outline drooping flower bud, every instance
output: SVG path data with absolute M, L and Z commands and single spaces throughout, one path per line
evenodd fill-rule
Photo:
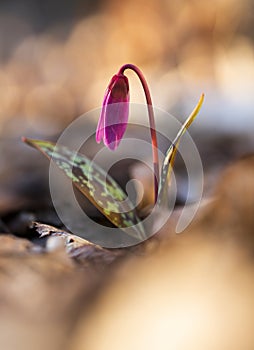
M 129 85 L 127 77 L 123 73 L 119 73 L 113 76 L 106 91 L 103 102 L 103 105 L 101 113 L 96 132 L 96 140 L 98 143 L 102 140 L 107 147 L 112 150 L 115 150 L 118 146 L 123 136 L 127 126 L 129 111 Z

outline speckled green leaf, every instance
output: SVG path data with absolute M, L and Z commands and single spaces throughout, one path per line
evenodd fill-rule
M 179 131 L 176 137 L 169 148 L 164 159 L 162 166 L 158 192 L 158 205 L 166 207 L 168 206 L 168 188 L 171 176 L 175 158 L 180 141 L 182 136 L 192 123 L 197 115 L 202 105 L 204 99 L 204 95 L 202 94 L 196 106 Z
M 42 152 L 48 158 L 53 160 L 54 162 L 83 194 L 116 226 L 124 230 L 128 228 L 127 233 L 132 236 L 138 239 L 145 237 L 144 229 L 140 220 L 136 213 L 132 203 L 130 202 L 125 193 L 112 177 L 111 177 L 100 167 L 85 156 L 79 153 L 72 151 L 66 147 L 58 144 L 57 145 L 51 142 L 24 138 L 23 141 Z

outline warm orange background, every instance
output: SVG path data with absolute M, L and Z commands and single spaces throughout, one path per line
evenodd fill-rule
M 224 130 L 238 130 L 243 122 L 248 124 L 247 130 L 254 125 L 251 110 L 253 106 L 254 66 L 253 31 L 251 23 L 253 19 L 253 0 L 218 0 L 213 2 L 198 0 L 169 1 L 165 0 L 133 0 L 122 2 L 114 0 L 96 1 L 88 7 L 84 2 L 73 1 L 72 5 L 56 4 L 53 13 L 49 10 L 40 15 L 40 7 L 27 5 L 30 12 L 24 16 L 24 9 L 9 1 L 8 12 L 4 6 L 0 7 L 0 43 L 1 47 L 0 76 L 0 124 L 1 136 L 18 135 L 27 129 L 37 134 L 52 135 L 59 133 L 74 117 L 100 106 L 106 86 L 110 78 L 122 64 L 128 62 L 137 64 L 144 72 L 150 85 L 155 105 L 177 115 L 184 112 L 185 116 L 193 107 L 201 92 L 206 93 L 206 102 L 202 111 L 199 125 Z M 136 102 L 143 102 L 143 94 L 136 78 L 129 73 L 131 88 L 131 101 Z M 42 28 L 36 28 L 37 17 L 41 19 Z M 57 5 L 64 16 L 59 19 Z

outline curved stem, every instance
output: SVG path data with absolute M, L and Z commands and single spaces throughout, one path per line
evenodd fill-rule
M 135 72 L 139 78 L 143 87 L 146 99 L 148 111 L 150 127 L 151 138 L 152 144 L 153 163 L 154 171 L 154 201 L 156 204 L 158 194 L 159 172 L 159 162 L 158 151 L 157 138 L 155 126 L 154 112 L 153 109 L 152 101 L 148 85 L 143 74 L 139 68 L 132 64 L 124 64 L 120 69 L 118 73 L 119 74 L 123 74 L 126 69 L 129 69 Z

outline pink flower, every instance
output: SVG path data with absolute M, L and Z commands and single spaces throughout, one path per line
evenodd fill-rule
M 129 110 L 129 85 L 127 77 L 121 73 L 114 75 L 110 82 L 105 94 L 101 113 L 96 132 L 96 140 L 99 144 L 102 139 L 104 143 L 109 149 L 114 150 L 117 148 L 125 132 L 127 126 Z

